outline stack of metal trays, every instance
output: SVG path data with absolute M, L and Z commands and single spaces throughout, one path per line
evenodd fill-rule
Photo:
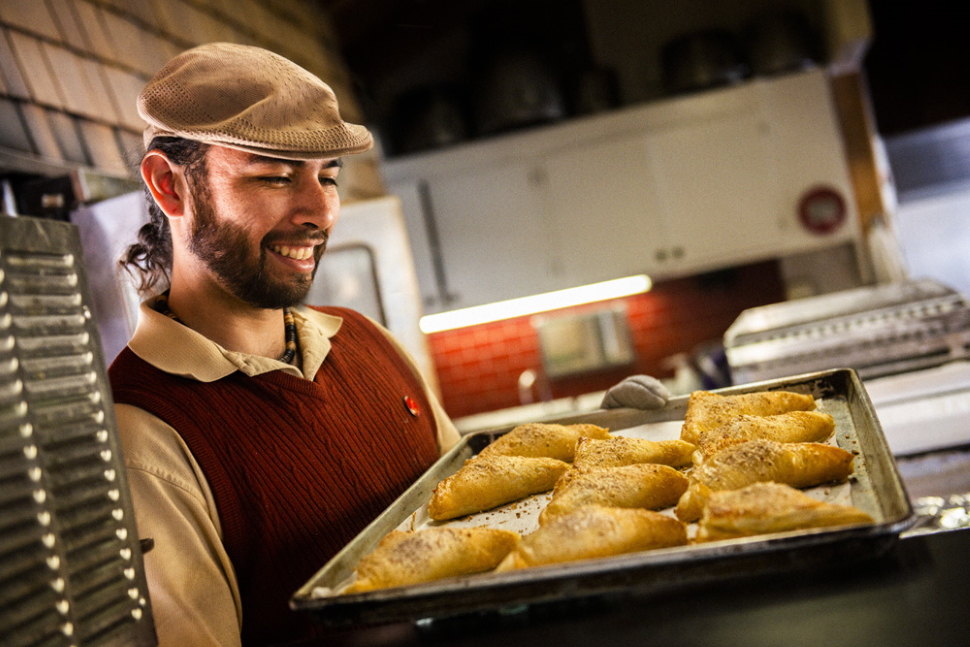
M 0 216 L 0 638 L 3 646 L 67 645 L 145 647 L 157 644 L 138 537 L 97 330 L 91 316 L 78 232 L 72 224 L 47 220 Z
M 840 367 L 853 368 L 865 379 L 933 367 L 970 356 L 970 305 L 963 295 L 933 280 L 920 280 L 861 288 L 750 309 L 743 312 L 725 334 L 724 344 L 734 383 L 742 383 Z

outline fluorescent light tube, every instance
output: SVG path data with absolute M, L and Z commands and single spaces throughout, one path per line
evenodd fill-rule
M 651 279 L 646 275 L 638 275 L 604 282 L 467 308 L 424 316 L 420 321 L 420 328 L 425 334 L 491 322 L 589 303 L 639 294 L 649 291 L 652 285 Z

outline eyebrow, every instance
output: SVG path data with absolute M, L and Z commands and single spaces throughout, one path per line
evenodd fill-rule
M 272 163 L 276 164 L 281 163 L 299 167 L 303 167 L 308 163 L 304 160 L 292 160 L 253 153 L 250 153 L 248 161 L 250 164 L 267 163 Z M 338 157 L 329 161 L 323 168 L 342 168 L 343 164 L 342 159 Z

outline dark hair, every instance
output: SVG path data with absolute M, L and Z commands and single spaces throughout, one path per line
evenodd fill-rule
M 145 195 L 150 220 L 138 230 L 138 241 L 127 248 L 118 261 L 119 265 L 132 276 L 137 275 L 139 293 L 146 295 L 169 282 L 173 258 L 171 233 L 167 218 L 159 207 L 146 186 Z M 155 137 L 145 151 L 159 150 L 174 164 L 185 167 L 187 180 L 193 183 L 206 181 L 205 156 L 208 145 L 199 141 L 175 137 Z

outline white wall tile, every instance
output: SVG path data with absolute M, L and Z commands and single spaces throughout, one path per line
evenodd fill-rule
M 123 156 L 128 161 L 131 168 L 135 168 L 140 162 L 145 146 L 140 132 L 136 133 L 128 131 L 122 130 L 117 133 Z
M 10 42 L 14 56 L 29 90 L 30 97 L 36 102 L 56 107 L 64 107 L 57 82 L 55 80 L 48 62 L 37 39 L 15 32 L 9 32 Z
M 170 0 L 178 6 L 177 10 L 182 17 L 182 26 L 181 35 L 195 45 L 211 42 L 212 38 L 211 34 L 213 30 L 207 26 L 211 20 L 211 15 L 198 9 L 193 5 L 181 0 Z
M 104 71 L 108 67 L 88 59 L 78 58 L 78 62 L 83 74 L 90 84 L 90 100 L 94 103 L 98 118 L 116 123 L 122 121 L 122 116 L 112 100 Z
M 93 163 L 97 168 L 120 174 L 128 173 L 128 167 L 117 142 L 113 129 L 107 126 L 86 120 L 82 120 L 78 122 L 82 137 Z
M 159 29 L 168 34 L 182 36 L 180 27 L 182 20 L 178 12 L 180 8 L 180 4 L 177 6 L 173 0 L 154 0 L 155 12 L 157 16 Z
M 146 58 L 146 74 L 151 75 L 162 67 L 176 54 L 180 51 L 179 47 L 171 42 L 163 38 L 152 33 L 144 33 L 144 46 Z
M 160 62 L 165 61 L 159 65 L 159 69 L 166 63 L 183 51 L 183 48 L 178 44 L 167 41 L 162 41 L 162 48 L 164 55 L 160 58 Z
M 42 43 L 41 47 L 51 65 L 52 72 L 59 85 L 66 109 L 73 112 L 95 118 L 110 119 L 114 114 L 110 111 L 106 114 L 95 97 L 98 89 L 88 77 L 87 70 L 82 67 L 80 58 L 70 51 L 55 45 Z
M 151 0 L 126 0 L 119 9 L 122 14 L 133 17 L 144 24 L 157 28 L 158 26 L 158 20 L 155 8 L 155 3 Z
M 63 112 L 51 110 L 46 110 L 48 120 L 64 159 L 77 164 L 92 165 L 82 142 L 75 118 Z
M 104 67 L 103 71 L 113 99 L 113 103 L 120 113 L 120 123 L 129 128 L 137 130 L 141 130 L 145 127 L 145 123 L 137 113 L 136 104 L 137 97 L 146 82 L 141 78 L 125 71 L 110 67 Z
M 218 14 L 224 19 L 226 18 L 231 19 L 239 14 L 240 8 L 237 0 L 205 0 L 204 2 L 207 6 Z
M 195 11 L 192 19 L 194 28 L 193 33 L 196 37 L 199 44 L 203 43 L 218 42 L 224 40 L 223 35 L 225 32 L 225 23 L 221 21 L 209 13 L 200 11 Z
M 211 25 L 215 32 L 211 42 L 226 42 L 239 43 L 241 37 L 234 26 L 224 22 L 218 21 L 214 21 Z
M 18 107 L 19 103 L 0 96 L 0 146 L 24 152 L 33 153 L 33 149 Z
M 346 79 L 342 61 L 334 57 L 320 39 L 332 26 L 311 0 L 0 0 L 0 17 L 18 29 L 0 31 L 0 92 L 9 96 L 0 111 L 10 132 L 4 136 L 17 142 L 18 150 L 40 149 L 43 156 L 53 158 L 55 141 L 63 160 L 121 173 L 128 171 L 124 156 L 141 155 L 143 122 L 135 108 L 136 97 L 152 74 L 190 44 L 224 41 L 268 47 L 286 55 L 343 90 Z M 38 143 L 33 148 L 24 124 L 28 118 Z M 20 100 L 37 102 L 26 111 L 21 115 Z
M 71 46 L 84 51 L 89 51 L 91 47 L 74 7 L 74 2 L 70 0 L 46 0 L 64 41 Z
M 105 30 L 113 45 L 117 61 L 144 73 L 151 73 L 154 63 L 147 51 L 146 42 L 146 32 L 128 20 L 111 12 L 103 12 L 102 17 Z
M 42 0 L 3 0 L 0 4 L 0 16 L 4 21 L 30 31 L 55 40 L 60 40 L 60 34 L 56 26 L 46 3 Z
M 117 60 L 116 55 L 109 36 L 104 27 L 101 9 L 83 0 L 76 0 L 75 6 L 78 16 L 90 43 L 92 52 L 105 59 L 112 60 Z
M 28 99 L 30 98 L 29 90 L 27 86 L 9 43 L 7 30 L 0 28 L 0 74 L 3 78 L 6 93 L 17 98 Z
M 63 161 L 64 157 L 55 137 L 53 129 L 49 121 L 46 110 L 37 105 L 29 104 L 22 104 L 21 109 L 24 120 L 38 154 L 50 160 L 57 161 Z

